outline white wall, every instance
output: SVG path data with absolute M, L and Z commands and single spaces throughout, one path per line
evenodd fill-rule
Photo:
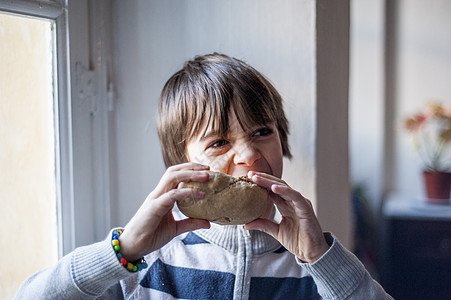
M 116 115 L 117 151 L 117 177 L 118 219 L 120 224 L 125 224 L 155 185 L 164 171 L 155 125 L 155 115 L 159 93 L 166 80 L 181 67 L 184 61 L 197 55 L 213 52 L 221 52 L 244 60 L 265 74 L 280 92 L 285 101 L 285 109 L 291 124 L 290 144 L 295 158 L 285 164 L 284 178 L 307 197 L 316 201 L 315 173 L 316 87 L 316 57 L 315 14 L 317 0 L 294 1 L 217 1 L 199 0 L 195 1 L 116 1 L 114 24 L 115 39 L 114 50 L 118 99 Z M 348 221 L 335 227 L 343 233 L 343 240 L 347 242 Z M 334 205 L 346 204 L 349 200 L 345 197 Z M 337 156 L 337 161 L 344 162 L 347 171 L 347 160 Z M 349 186 L 342 186 L 346 192 Z M 343 191 L 337 191 L 338 195 L 342 195 Z
M 451 17 L 451 2 L 446 0 L 423 1 L 419 0 L 400 0 L 387 2 L 380 0 L 353 0 L 351 4 L 351 71 L 350 94 L 350 135 L 351 177 L 353 182 L 365 182 L 374 208 L 378 209 L 385 196 L 394 192 L 411 201 L 421 201 L 424 194 L 421 176 L 422 165 L 420 159 L 412 149 L 402 128 L 402 121 L 407 115 L 421 109 L 429 99 L 451 102 Z
M 384 156 L 383 150 L 384 142 L 384 25 L 385 11 L 384 0 L 351 0 L 350 79 L 349 107 L 350 162 L 351 184 L 364 184 L 368 189 L 368 193 L 374 208 L 377 208 L 383 193 L 383 182 L 384 166 L 383 162 Z
M 291 141 L 296 161 L 301 169 L 306 170 L 305 174 L 313 174 L 313 127 L 314 104 L 312 83 L 314 79 L 314 40 L 312 28 L 314 24 L 313 11 L 313 1 L 290 1 L 283 5 L 270 1 L 233 1 L 229 3 L 205 1 L 139 1 L 128 3 L 118 1 L 115 8 L 117 13 L 115 52 L 118 96 L 117 121 L 118 182 L 120 205 L 120 222 L 126 222 L 138 205 L 154 187 L 164 171 L 155 125 L 155 111 L 160 91 L 166 80 L 183 65 L 184 61 L 197 55 L 217 51 L 243 59 L 258 69 L 270 79 L 281 93 L 286 102 L 285 106 L 291 120 L 302 120 L 302 124 L 291 124 L 293 134 Z M 313 190 L 313 180 L 307 177 L 302 182 L 303 190 L 311 195 Z
M 446 0 L 423 1 L 419 0 L 399 0 L 397 29 L 398 39 L 396 55 L 397 59 L 396 87 L 395 96 L 397 101 L 395 109 L 397 121 L 398 122 L 407 115 L 420 109 L 430 99 L 435 99 L 451 103 L 451 2 Z M 395 135 L 396 187 L 398 192 L 413 199 L 421 200 L 424 194 L 424 190 L 421 179 L 422 164 L 417 155 L 411 151 L 411 148 L 399 123 L 394 127 Z

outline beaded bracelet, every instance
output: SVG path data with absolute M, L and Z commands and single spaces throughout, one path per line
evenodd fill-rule
M 144 258 L 144 257 L 134 262 L 127 262 L 126 258 L 125 260 L 122 256 L 120 252 L 119 254 L 120 246 L 118 238 L 122 234 L 122 230 L 114 230 L 112 234 L 112 245 L 119 261 L 126 269 L 132 272 L 140 271 L 147 268 L 148 266 Z

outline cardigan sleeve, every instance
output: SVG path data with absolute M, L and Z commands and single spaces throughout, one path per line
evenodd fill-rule
M 111 233 L 108 238 L 103 241 L 76 249 L 72 252 L 60 259 L 56 265 L 50 268 L 37 272 L 26 279 L 22 284 L 15 295 L 14 299 L 92 299 L 101 297 L 104 293 L 109 299 L 119 299 L 123 298 L 121 290 L 119 286 L 119 281 L 135 274 L 128 271 L 119 263 L 115 253 L 111 245 Z
M 338 240 L 331 233 L 325 233 L 326 239 L 331 246 L 327 252 L 319 259 L 313 263 L 304 263 L 297 259 L 298 264 L 305 268 L 313 278 L 318 288 L 318 292 L 323 299 L 394 299 L 385 292 L 381 285 L 374 280 L 372 278 L 358 258 L 348 250 L 344 248 Z

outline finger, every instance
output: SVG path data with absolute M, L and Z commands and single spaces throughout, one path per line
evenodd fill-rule
M 278 195 L 273 193 L 270 193 L 270 197 L 269 198 L 275 205 L 279 211 L 282 215 L 283 216 L 288 216 L 293 215 L 293 205 L 291 202 L 284 199 Z
M 201 164 L 192 162 L 184 163 L 168 167 L 165 173 L 161 179 L 159 183 L 155 189 L 152 193 L 157 197 L 163 193 L 168 191 L 171 189 L 176 187 L 180 182 L 185 181 L 203 181 L 208 179 L 208 178 L 205 172 L 200 175 L 202 177 L 207 177 L 207 179 L 201 178 L 195 178 L 196 171 L 206 171 L 210 169 L 210 167 L 206 165 Z M 194 173 L 189 173 L 189 171 L 194 171 Z M 189 174 L 193 174 L 190 178 Z M 181 171 L 186 171 L 182 173 Z
M 187 218 L 189 219 L 184 219 L 176 222 L 176 235 L 182 234 L 182 233 L 199 229 L 206 229 L 210 228 L 210 222 L 206 220 L 201 219 Z
M 188 188 L 182 189 L 174 189 L 170 191 L 155 199 L 151 199 L 150 203 L 154 206 L 153 211 L 158 217 L 162 217 L 168 213 L 173 207 L 176 201 L 182 200 L 187 198 L 198 199 L 202 199 L 206 196 L 204 192 L 196 189 Z
M 277 238 L 279 229 L 279 225 L 276 223 L 267 219 L 265 219 L 259 218 L 249 223 L 245 224 L 244 228 L 247 230 L 259 230 L 264 232 L 270 235 L 275 238 Z
M 303 197 L 300 193 L 286 185 L 281 185 L 275 184 L 271 186 L 271 190 L 274 194 L 278 195 L 287 201 L 289 201 L 293 204 L 295 208 L 297 208 L 301 210 L 306 210 L 310 212 L 313 208 L 311 202 L 307 199 Z
M 281 179 L 265 173 L 251 171 L 247 173 L 255 183 L 262 187 L 267 189 L 267 190 L 271 191 L 271 187 L 274 185 L 283 185 L 290 189 L 290 187 Z M 292 212 L 293 208 L 291 203 L 287 203 L 286 199 L 283 198 L 278 195 L 273 193 L 269 193 L 269 197 L 272 202 L 277 206 L 282 215 L 287 216 Z
M 249 172 L 248 176 L 251 175 L 251 180 L 258 185 L 265 188 L 269 190 L 272 184 L 286 184 L 285 182 L 278 178 L 263 173 L 259 173 Z
M 164 175 L 153 192 L 151 193 L 152 197 L 156 198 L 172 189 L 175 189 L 182 182 L 190 182 L 194 181 L 203 182 L 207 181 L 209 178 L 209 174 L 204 171 L 192 170 L 188 170 L 170 171 L 168 170 Z
M 287 200 L 304 200 L 305 198 L 297 191 L 286 185 L 277 184 L 273 184 L 270 189 L 274 193 L 278 195 Z
M 186 162 L 188 163 L 184 163 L 176 165 L 175 165 L 168 167 L 168 171 L 190 170 L 208 170 L 211 168 L 207 165 L 201 164 L 193 162 Z
M 249 171 L 248 173 L 248 177 L 250 178 L 255 175 L 271 180 L 272 180 L 276 181 L 274 182 L 285 183 L 281 178 L 271 175 L 267 173 L 254 171 Z

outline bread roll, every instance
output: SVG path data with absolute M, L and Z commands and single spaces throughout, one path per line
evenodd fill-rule
M 205 182 L 190 182 L 182 184 L 182 188 L 192 188 L 201 190 L 205 192 L 205 198 L 201 199 L 196 199 L 188 198 L 178 201 L 177 205 L 181 212 L 187 216 L 193 218 L 205 219 L 212 222 L 223 225 L 235 225 L 248 223 L 260 217 L 264 212 L 267 207 L 267 190 L 254 183 L 246 176 L 236 177 L 228 175 L 223 173 L 208 171 L 210 175 L 209 180 Z

